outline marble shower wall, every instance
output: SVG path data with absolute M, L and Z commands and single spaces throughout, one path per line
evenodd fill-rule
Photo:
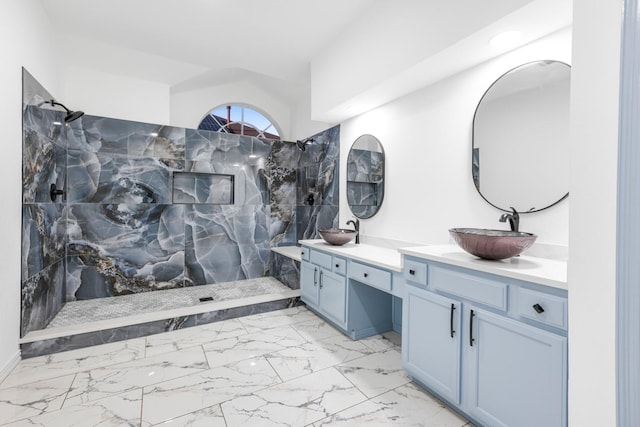
M 25 334 L 29 331 L 45 327 L 65 303 L 65 238 L 64 203 L 60 197 L 53 203 L 50 197 L 50 185 L 55 183 L 58 188 L 64 188 L 65 182 L 66 154 L 63 112 L 37 107 L 53 97 L 23 68 L 23 140 L 22 145 L 23 161 L 21 276 L 21 335 Z
M 298 266 L 273 258 L 270 247 L 296 244 L 298 239 L 318 237 L 317 230 L 338 225 L 338 180 L 339 126 L 318 134 L 302 153 L 294 143 L 127 121 L 86 115 L 64 127 L 54 122 L 63 122 L 62 113 L 37 107 L 49 94 L 35 96 L 32 104 L 25 103 L 24 113 L 22 334 L 45 327 L 65 301 L 106 297 L 171 288 L 233 281 L 273 275 L 297 288 Z M 54 203 L 49 198 L 50 183 L 65 189 L 65 195 Z M 309 194 L 314 194 L 314 205 L 305 202 Z M 24 95 L 38 92 L 29 88 Z
M 292 143 L 205 131 L 170 127 L 99 117 L 85 116 L 69 125 L 67 168 L 68 193 L 66 210 L 68 245 L 66 300 L 97 298 L 163 289 L 250 279 L 274 275 L 273 268 L 282 264 L 271 263 L 271 246 L 296 244 L 301 224 L 307 235 L 320 228 L 333 225 L 337 219 L 337 181 L 333 183 L 337 161 L 339 129 L 323 132 L 304 154 Z M 319 206 L 315 206 L 299 220 L 298 188 L 302 175 L 309 189 L 316 192 Z M 330 208 L 320 216 L 321 206 Z

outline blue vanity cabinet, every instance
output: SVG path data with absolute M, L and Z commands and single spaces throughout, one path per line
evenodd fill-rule
M 347 286 L 346 279 L 344 275 L 345 261 L 341 258 L 314 249 L 304 248 L 309 254 L 309 261 L 301 261 L 300 292 L 302 301 L 306 303 L 308 307 L 322 315 L 340 328 L 346 331 L 346 316 Z
M 413 286 L 408 286 L 403 301 L 402 355 L 404 368 L 416 379 L 452 402 L 459 404 L 460 400 L 459 388 L 460 384 L 461 340 L 460 328 L 462 311 L 460 302 Z
M 410 377 L 463 413 L 475 424 L 494 427 L 567 427 L 567 291 L 438 262 L 418 259 L 405 256 L 404 273 L 407 284 L 403 301 L 402 349 L 403 365 Z
M 300 269 L 300 289 L 301 299 L 308 305 L 317 308 L 319 300 L 319 294 L 318 279 L 320 267 L 314 265 L 307 261 L 302 261 Z
M 466 406 L 469 414 L 486 425 L 506 427 L 513 426 L 525 427 L 554 426 L 564 426 L 566 417 L 566 370 L 567 342 L 566 338 L 478 308 L 471 306 L 466 308 L 464 315 L 469 321 L 470 328 L 469 342 L 465 344 L 467 367 L 465 382 L 465 389 L 467 393 Z

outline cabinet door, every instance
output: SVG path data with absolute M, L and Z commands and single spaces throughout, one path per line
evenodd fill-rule
M 404 367 L 412 376 L 442 396 L 457 404 L 460 402 L 459 386 L 460 382 L 460 348 L 461 304 L 457 301 L 408 285 L 403 303 L 402 340 L 403 338 L 402 353 Z
M 320 309 L 329 319 L 346 329 L 346 280 L 343 276 L 321 269 L 319 282 L 320 286 Z
M 469 321 L 471 335 L 465 338 L 465 352 L 468 363 L 465 388 L 468 392 L 468 413 L 490 426 L 521 427 L 558 427 L 566 425 L 566 381 L 567 377 L 566 362 L 566 338 L 526 325 L 516 321 L 471 307 L 465 311 L 465 321 Z
M 319 267 L 316 266 L 306 261 L 301 261 L 300 288 L 301 299 L 307 304 L 315 308 L 318 304 L 318 293 L 319 289 L 318 285 L 319 275 Z

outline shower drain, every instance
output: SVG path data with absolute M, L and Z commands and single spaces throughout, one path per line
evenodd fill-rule
M 212 297 L 203 297 L 199 298 L 200 303 L 201 302 L 205 302 L 212 301 L 215 299 Z

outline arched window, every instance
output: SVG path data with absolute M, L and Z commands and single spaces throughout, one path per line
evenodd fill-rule
M 275 124 L 263 114 L 248 106 L 239 104 L 229 104 L 220 106 L 212 110 L 200 123 L 197 129 L 222 132 L 232 134 L 252 136 L 269 139 L 280 139 L 280 133 Z

